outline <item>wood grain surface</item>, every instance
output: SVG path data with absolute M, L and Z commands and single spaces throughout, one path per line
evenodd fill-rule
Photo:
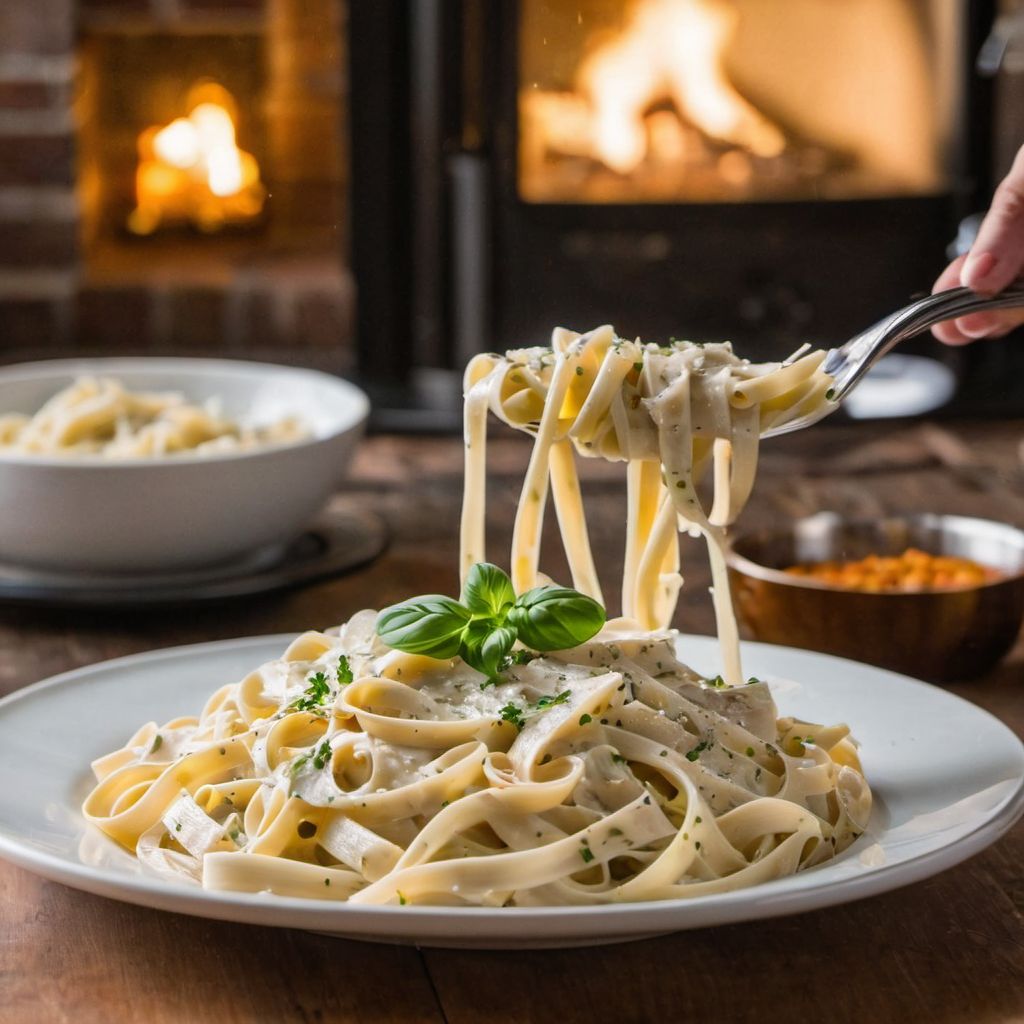
M 45 1022 L 345 1022 L 606 1021 L 756 1021 L 809 1018 L 831 1021 L 1024 1022 L 1024 824 L 969 862 L 922 883 L 854 904 L 782 919 L 690 932 L 630 944 L 577 950 L 525 952 L 425 950 L 338 940 L 313 934 L 208 921 L 130 906 L 72 890 L 0 863 L 0 1023 Z M 377 509 L 392 525 L 394 542 L 378 562 L 346 577 L 297 591 L 218 607 L 142 613 L 0 610 L 0 694 L 57 672 L 118 655 L 189 642 L 328 626 L 367 606 L 381 606 L 418 592 L 455 592 L 457 515 L 461 484 L 461 447 L 455 439 L 379 437 L 365 443 L 341 500 Z M 741 525 L 768 525 L 825 508 L 866 517 L 899 510 L 974 514 L 1024 525 L 1024 491 L 1019 450 L 1024 424 L 1003 422 L 933 427 L 832 426 L 768 444 L 757 489 Z M 600 572 L 609 585 L 620 572 L 624 501 L 618 468 L 588 462 L 583 482 Z M 950 687 L 1024 733 L 1024 642 L 987 677 Z M 489 493 L 495 557 L 508 548 L 518 480 L 528 457 L 523 440 L 504 437 L 493 444 L 494 474 Z M 687 584 L 677 624 L 693 632 L 712 632 L 704 559 L 696 547 L 683 555 Z

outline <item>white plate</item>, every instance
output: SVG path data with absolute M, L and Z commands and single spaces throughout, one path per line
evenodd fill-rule
M 782 712 L 821 722 L 848 721 L 861 744 L 864 768 L 875 795 L 875 809 L 867 833 L 834 862 L 754 888 L 686 900 L 595 907 L 501 908 L 368 907 L 256 894 L 217 893 L 146 876 L 132 857 L 83 821 L 78 808 L 91 783 L 89 760 L 120 745 L 141 722 L 196 713 L 211 692 L 266 660 L 280 656 L 291 637 L 281 635 L 188 646 L 117 659 L 55 677 L 0 700 L 0 776 L 0 856 L 39 874 L 87 891 L 151 907 L 218 919 L 318 930 L 365 940 L 499 948 L 600 944 L 679 930 L 812 910 L 884 892 L 938 873 L 981 850 L 1007 831 L 1024 810 L 1024 747 L 1011 731 L 986 712 L 938 688 L 865 665 L 805 651 L 760 644 L 745 644 L 745 671 L 771 680 Z M 682 637 L 682 658 L 705 672 L 717 671 L 717 644 L 707 637 Z

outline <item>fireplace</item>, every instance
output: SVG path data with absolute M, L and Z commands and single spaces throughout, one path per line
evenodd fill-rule
M 341 372 L 350 367 L 354 291 L 347 265 L 344 0 L 12 0 L 0 12 L 0 356 L 5 361 L 83 354 L 203 354 L 307 364 Z
M 629 3 L 593 1 L 578 7 L 525 0 L 520 11 L 518 72 L 518 193 L 525 202 L 575 204 L 674 204 L 863 199 L 940 194 L 949 188 L 951 148 L 959 129 L 956 84 L 945 72 L 956 64 L 959 17 L 946 5 L 911 5 L 889 0 L 866 0 L 840 5 L 800 0 L 772 6 L 752 0 L 633 0 Z M 875 60 L 880 40 L 884 40 L 889 59 Z
M 961 216 L 983 208 L 1020 135 L 1020 72 L 1010 59 L 994 83 L 976 74 L 974 62 L 993 23 L 997 0 L 579 0 L 8 0 L 0 5 L 0 360 L 97 353 L 197 353 L 301 363 L 360 375 L 389 424 L 447 428 L 457 417 L 460 366 L 475 352 L 544 341 L 554 323 L 585 326 L 608 321 L 649 338 L 731 339 L 757 359 L 783 355 L 805 341 L 830 345 L 900 303 L 935 277 Z M 1020 377 L 1019 354 L 979 347 L 945 356 L 961 364 L 989 410 L 993 391 Z M 997 70 L 1006 47 L 996 30 L 981 63 Z M 1006 26 L 1019 0 L 998 0 Z
M 939 0 L 788 0 L 785 5 L 748 0 L 584 0 L 568 5 L 541 0 L 464 0 L 448 3 L 354 5 L 351 15 L 353 122 L 353 259 L 359 294 L 359 360 L 372 381 L 388 376 L 397 384 L 381 401 L 451 402 L 457 368 L 476 351 L 543 342 L 555 322 L 580 328 L 606 322 L 649 338 L 731 339 L 756 358 L 779 358 L 805 341 L 831 345 L 898 305 L 935 279 L 961 216 L 984 206 L 992 186 L 989 84 L 976 74 L 973 61 L 995 14 L 992 0 L 950 3 Z

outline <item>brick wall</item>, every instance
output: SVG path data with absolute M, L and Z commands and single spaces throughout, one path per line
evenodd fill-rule
M 0 362 L 82 353 L 209 353 L 346 369 L 352 333 L 353 285 L 342 258 L 345 220 L 344 71 L 341 60 L 343 0 L 0 0 Z M 111 170 L 97 155 L 111 150 L 112 130 L 95 116 L 105 74 L 124 72 L 124 59 L 93 60 L 96 53 L 122 55 L 133 40 L 180 34 L 187 39 L 223 40 L 231 53 L 243 52 L 237 42 L 264 32 L 262 154 L 269 190 L 267 230 L 245 237 L 187 238 L 135 242 L 125 236 L 104 206 Z
M 339 138 L 344 112 L 346 72 L 341 33 L 342 9 L 338 0 L 267 0 L 269 20 L 275 27 L 268 40 L 268 86 L 265 106 L 271 171 L 279 210 L 284 214 L 278 221 L 303 232 L 334 228 L 343 233 L 346 226 L 341 200 L 346 182 L 345 164 Z
M 0 240 L 0 344 L 42 350 L 51 345 L 66 345 L 71 341 L 73 299 L 78 271 L 78 206 L 75 194 L 75 143 L 71 101 L 74 81 L 74 0 L 8 0 L 0 6 Z

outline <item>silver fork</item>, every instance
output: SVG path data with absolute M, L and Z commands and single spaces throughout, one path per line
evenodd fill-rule
M 963 287 L 943 291 L 923 298 L 885 317 L 869 328 L 828 353 L 821 368 L 833 378 L 834 383 L 828 394 L 829 401 L 813 412 L 769 429 L 763 436 L 774 436 L 795 431 L 811 425 L 831 413 L 862 379 L 873 365 L 900 342 L 924 332 L 936 324 L 975 312 L 1004 308 L 1024 307 L 1024 281 L 1019 281 L 995 296 L 983 296 Z

